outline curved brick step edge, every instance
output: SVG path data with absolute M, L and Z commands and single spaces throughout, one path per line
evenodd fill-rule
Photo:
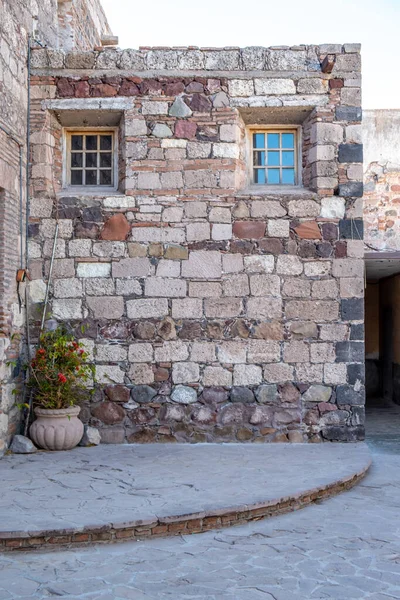
M 227 527 L 274 516 L 301 509 L 313 503 L 327 499 L 353 487 L 367 474 L 371 460 L 363 468 L 356 473 L 326 485 L 300 493 L 265 502 L 175 516 L 163 517 L 156 520 L 139 520 L 121 523 L 112 523 L 108 525 L 89 525 L 81 528 L 49 530 L 26 532 L 0 532 L 0 552 L 19 550 L 23 551 L 47 548 L 85 546 L 96 543 L 114 543 L 119 541 L 140 540 L 151 537 L 162 537 L 200 533 L 223 527 Z

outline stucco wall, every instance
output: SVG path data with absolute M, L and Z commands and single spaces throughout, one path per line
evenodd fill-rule
M 364 180 L 365 184 L 364 205 L 365 240 L 371 250 L 400 250 L 400 110 L 363 111 L 364 170 Z

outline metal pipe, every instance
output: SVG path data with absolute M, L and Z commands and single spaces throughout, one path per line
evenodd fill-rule
M 23 145 L 22 141 L 17 138 L 12 132 L 2 125 L 0 123 L 0 130 L 1 130 L 9 137 L 19 146 L 23 146 Z
M 44 325 L 48 300 L 49 293 L 49 289 L 51 281 L 52 274 L 55 255 L 56 250 L 56 246 L 58 234 L 59 224 L 57 220 L 56 226 L 52 253 L 46 290 L 45 299 L 40 329 L 40 333 L 42 332 Z
M 25 237 L 25 261 L 26 269 L 28 266 L 28 242 L 29 226 L 30 204 L 30 162 L 30 111 L 31 95 L 30 90 L 31 68 L 31 36 L 29 33 L 28 37 L 27 64 L 27 112 L 26 146 L 26 220 L 25 224 L 26 228 Z M 29 320 L 27 317 L 27 325 L 29 328 Z
M 22 270 L 24 263 L 23 240 L 23 143 L 10 131 L 7 128 L 0 124 L 0 130 L 4 132 L 18 147 L 19 151 L 19 207 L 20 229 L 20 267 Z

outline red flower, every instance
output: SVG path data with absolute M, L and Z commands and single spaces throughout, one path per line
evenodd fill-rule
M 62 373 L 58 373 L 58 379 L 60 383 L 64 383 L 68 380 L 67 379 Z
M 38 354 L 43 355 L 41 356 L 45 355 L 45 350 L 42 348 L 38 350 Z

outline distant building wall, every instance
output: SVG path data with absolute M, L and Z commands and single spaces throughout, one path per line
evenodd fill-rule
M 364 215 L 365 241 L 370 250 L 400 250 L 400 110 L 371 110 L 363 112 L 364 171 Z
M 101 39 L 104 34 L 111 34 L 111 32 L 106 17 L 99 0 L 63 0 L 59 5 L 58 13 L 59 33 L 59 46 L 67 50 L 89 50 L 101 46 Z

